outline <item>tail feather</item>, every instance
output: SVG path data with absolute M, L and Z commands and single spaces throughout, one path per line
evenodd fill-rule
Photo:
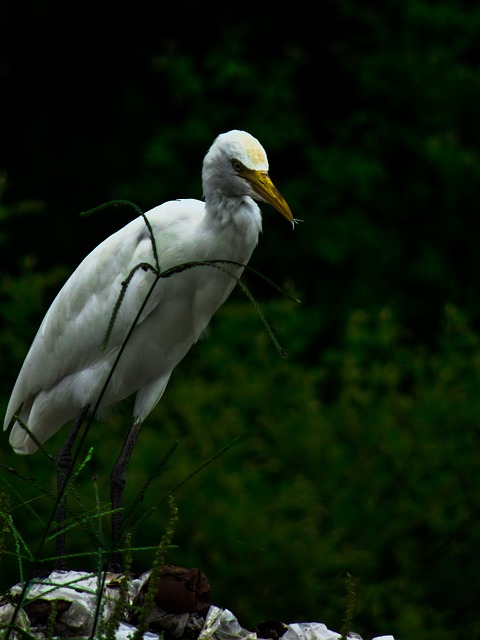
M 9 442 L 15 452 L 15 453 L 25 455 L 33 453 L 39 448 L 28 434 L 22 425 L 17 420 L 14 424 L 10 433 Z
M 21 422 L 15 421 L 9 436 L 9 441 L 15 452 L 19 454 L 31 454 L 38 450 L 38 446 L 21 424 L 22 421 L 35 436 L 39 442 L 43 444 L 65 424 L 74 417 L 75 413 L 67 403 L 59 405 L 48 391 L 43 391 L 28 398 L 23 404 L 18 412 L 12 411 L 10 419 L 16 416 Z M 10 425 L 7 421 L 5 428 Z

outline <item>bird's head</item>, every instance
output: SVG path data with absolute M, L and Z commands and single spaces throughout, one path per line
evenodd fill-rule
M 293 224 L 294 219 L 288 204 L 270 179 L 268 172 L 268 161 L 265 151 L 259 141 L 247 132 L 237 130 L 233 130 L 218 136 L 212 145 L 204 160 L 203 173 L 205 196 L 209 188 L 221 189 L 226 195 L 241 197 L 247 195 L 256 200 L 264 201 L 271 205 Z

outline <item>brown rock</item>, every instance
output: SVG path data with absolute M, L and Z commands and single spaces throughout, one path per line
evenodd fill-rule
M 176 614 L 185 613 L 197 613 L 203 616 L 208 610 L 211 603 L 210 583 L 204 573 L 197 568 L 193 568 L 189 569 L 174 565 L 164 565 L 160 571 L 158 587 L 155 596 L 155 603 L 162 609 L 167 612 Z

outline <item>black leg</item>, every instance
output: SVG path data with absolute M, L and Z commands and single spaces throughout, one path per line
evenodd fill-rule
M 59 451 L 55 459 L 57 470 L 57 496 L 62 495 L 62 499 L 59 503 L 56 516 L 57 528 L 62 529 L 66 518 L 66 487 L 67 477 L 72 466 L 72 449 L 90 405 L 87 405 L 80 410 L 70 431 L 63 445 Z M 56 558 L 55 569 L 66 569 L 65 557 L 66 547 L 65 533 L 59 533 L 56 538 Z
M 126 482 L 126 475 L 128 464 L 132 454 L 138 435 L 141 425 L 140 421 L 134 420 L 127 435 L 121 451 L 110 476 L 110 492 L 112 509 L 121 509 L 123 501 L 123 493 Z M 120 510 L 112 514 L 112 541 L 114 550 L 120 543 L 121 529 L 121 524 L 122 516 Z M 121 569 L 121 553 L 113 553 L 112 560 L 112 570 L 116 570 Z

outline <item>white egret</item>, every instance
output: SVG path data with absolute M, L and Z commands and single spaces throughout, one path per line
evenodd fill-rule
M 76 415 L 81 408 L 94 406 L 130 328 L 156 276 L 150 269 L 136 269 L 126 289 L 105 348 L 101 347 L 124 281 L 136 266 L 142 263 L 154 263 L 153 248 L 155 244 L 160 268 L 163 272 L 184 263 L 211 260 L 225 260 L 246 264 L 257 244 L 261 226 L 261 214 L 255 200 L 269 203 L 293 224 L 294 220 L 288 205 L 269 178 L 267 156 L 261 144 L 248 133 L 235 130 L 218 136 L 204 159 L 202 174 L 204 201 L 185 199 L 167 202 L 146 213 L 154 239 L 154 243 L 143 217 L 138 217 L 97 246 L 82 262 L 67 281 L 48 310 L 27 355 L 13 390 L 5 417 L 4 430 L 14 421 L 9 440 L 16 453 L 30 454 L 39 448 L 16 418 L 22 421 L 42 444 Z M 141 424 L 160 400 L 173 370 L 204 331 L 212 316 L 234 288 L 236 280 L 222 270 L 206 266 L 198 266 L 158 281 L 142 312 L 108 384 L 97 412 L 100 419 L 105 408 L 135 393 L 132 427 L 111 476 L 113 507 L 120 506 L 127 464 Z M 236 277 L 241 275 L 242 267 L 224 265 Z

